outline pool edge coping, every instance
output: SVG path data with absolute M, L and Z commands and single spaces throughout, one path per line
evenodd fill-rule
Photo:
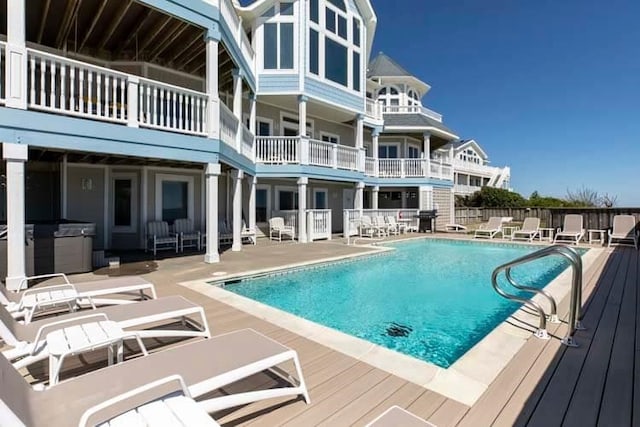
M 231 280 L 244 279 L 266 274 L 372 256 L 395 250 L 381 245 L 362 245 L 372 250 L 338 257 L 330 257 L 234 274 L 178 283 L 181 285 L 261 319 L 361 361 L 468 406 L 473 406 L 499 374 L 532 336 L 531 331 L 510 324 L 508 320 L 513 320 L 514 315 L 509 316 L 459 358 L 448 368 L 442 368 L 433 364 L 373 343 L 226 290 L 211 283 Z M 551 293 L 559 304 L 570 292 L 571 268 L 567 268 L 544 288 Z M 583 272 L 589 271 L 595 261 L 607 248 L 591 248 L 583 257 Z M 517 310 L 526 320 L 516 319 L 522 323 L 537 324 L 538 318 L 521 310 Z M 420 236 L 383 243 L 391 243 L 419 239 L 431 239 L 435 237 Z M 442 240 L 459 241 L 464 239 L 449 239 L 438 236 Z M 537 301 L 541 298 L 537 294 L 532 300 Z M 477 243 L 491 243 L 483 240 Z M 498 241 L 494 243 L 508 243 Z

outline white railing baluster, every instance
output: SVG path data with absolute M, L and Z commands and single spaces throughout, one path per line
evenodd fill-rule
M 76 105 L 76 86 L 75 88 L 76 82 L 76 67 L 72 65 L 70 67 L 70 85 L 69 104 L 70 102 L 69 108 L 70 110 L 75 111 Z
M 98 72 L 97 71 L 96 80 L 96 94 L 97 114 L 98 116 L 102 116 L 103 109 L 102 106 L 102 91 L 103 87 L 102 82 L 102 73 Z
M 31 68 L 30 71 L 30 104 L 36 104 L 36 89 L 35 91 L 36 84 L 35 71 L 36 65 L 35 58 L 31 56 L 30 61 Z
M 45 58 L 41 58 L 40 63 L 40 100 L 39 105 L 42 106 L 46 106 L 46 91 L 45 80 L 46 70 L 47 66 Z
M 111 76 L 111 85 L 112 89 L 111 96 L 111 105 L 110 103 L 111 111 L 111 118 L 116 118 L 117 116 L 117 82 L 115 76 Z
M 55 98 L 56 98 L 55 94 L 57 89 L 56 86 L 56 66 L 55 61 L 52 60 L 50 63 L 50 92 L 49 100 L 51 108 L 55 108 Z
M 93 71 L 89 70 L 87 70 L 87 99 L 86 103 L 87 109 L 86 113 L 90 115 L 94 114 L 93 113 L 93 101 L 94 103 L 93 94 Z

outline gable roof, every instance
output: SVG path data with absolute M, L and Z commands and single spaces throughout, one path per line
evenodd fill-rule
M 484 160 L 488 160 L 488 156 L 486 153 L 474 139 L 466 139 L 464 140 L 460 140 L 452 142 L 453 147 L 456 152 L 458 152 L 465 148 L 470 146 L 474 148 L 474 149 Z

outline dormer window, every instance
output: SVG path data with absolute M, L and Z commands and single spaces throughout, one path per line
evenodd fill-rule
M 394 86 L 387 86 L 379 90 L 378 95 L 378 100 L 382 102 L 383 105 L 388 106 L 400 106 L 400 93 L 399 89 Z
M 263 25 L 263 69 L 268 70 L 290 70 L 294 69 L 294 62 L 296 38 L 294 30 L 294 3 L 289 1 L 282 1 L 273 6 L 262 15 Z
M 347 10 L 346 3 L 342 0 L 309 0 L 309 46 L 308 50 L 309 54 L 308 70 L 312 74 L 358 92 L 361 91 L 362 50 L 361 46 L 362 34 L 360 17 Z

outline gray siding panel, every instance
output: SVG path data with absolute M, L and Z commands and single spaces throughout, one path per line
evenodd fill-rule
M 259 74 L 258 89 L 258 93 L 263 94 L 289 92 L 299 92 L 299 79 L 298 74 Z
M 305 79 L 305 93 L 313 97 L 346 107 L 360 112 L 364 112 L 364 94 L 358 95 L 347 89 L 343 90 L 331 85 L 307 76 Z

